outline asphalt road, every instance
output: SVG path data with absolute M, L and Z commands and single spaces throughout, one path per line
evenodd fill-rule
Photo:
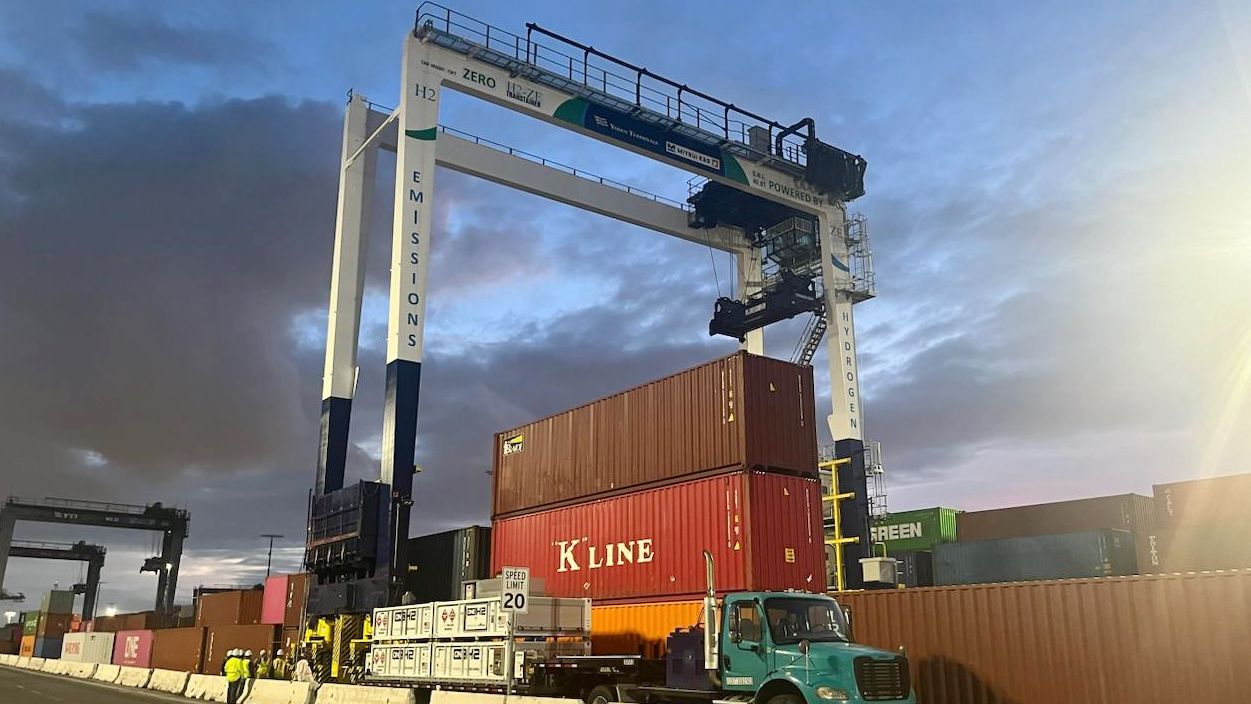
M 95 682 L 80 680 L 65 676 L 33 672 L 0 665 L 0 701 L 4 704 L 134 704 L 139 701 L 148 704 L 162 704 L 166 702 L 180 702 L 184 704 L 189 701 L 181 697 Z

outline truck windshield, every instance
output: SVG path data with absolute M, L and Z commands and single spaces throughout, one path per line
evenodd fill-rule
M 772 638 L 776 644 L 790 644 L 805 640 L 816 642 L 848 642 L 847 627 L 843 614 L 836 602 L 831 599 L 809 598 L 774 598 L 765 600 L 765 607 Z

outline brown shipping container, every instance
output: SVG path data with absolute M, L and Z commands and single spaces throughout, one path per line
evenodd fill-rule
M 1155 504 L 1157 525 L 1162 529 L 1202 524 L 1223 527 L 1246 534 L 1251 534 L 1251 479 L 1251 473 L 1247 473 L 1154 485 L 1153 489 Z
M 297 628 L 283 628 L 280 635 L 279 645 L 289 657 L 299 650 L 299 644 L 302 639 L 302 632 Z
M 117 616 L 120 626 L 117 630 L 152 630 L 163 625 L 160 620 L 155 611 L 147 611 L 121 615 Z
M 20 640 L 0 640 L 0 654 L 15 655 L 19 654 L 20 646 Z
M 252 625 L 260 623 L 263 600 L 263 590 L 243 590 L 200 595 L 197 605 L 196 625 L 210 627 L 236 625 Z
M 47 638 L 52 639 L 60 639 L 69 631 L 73 618 L 72 614 L 41 614 L 36 636 L 39 639 Z
M 1152 536 L 1154 532 L 1154 503 L 1151 497 L 1134 494 L 1124 494 L 980 511 L 958 513 L 956 534 L 961 542 L 1010 538 L 1032 537 L 1113 529 L 1130 531 L 1133 536 L 1138 573 L 1159 572 L 1158 558 L 1152 547 Z
M 309 573 L 300 573 L 289 575 L 287 585 L 287 594 L 284 612 L 284 619 L 283 626 L 287 628 L 302 628 L 304 619 L 309 583 Z
M 496 521 L 493 528 L 491 570 L 496 575 L 503 566 L 529 567 L 533 577 L 543 579 L 549 596 L 594 598 L 599 604 L 628 600 L 641 601 L 699 596 L 705 588 L 702 551 L 711 550 L 716 562 L 716 586 L 720 591 L 801 589 L 824 592 L 826 579 L 824 543 L 820 507 L 820 486 L 817 479 L 761 472 L 738 472 L 649 489 L 609 498 Z
M 151 659 L 151 667 L 178 671 L 198 673 L 202 666 L 207 629 L 203 627 L 191 627 L 189 628 L 163 629 L 154 631 Z
M 783 470 L 815 475 L 817 460 L 816 424 L 812 368 L 741 352 L 495 435 L 493 517 L 504 517 L 651 484 L 675 481 L 734 468 Z
M 19 644 L 19 655 L 23 657 L 30 657 L 34 655 L 36 636 L 32 635 L 23 636 Z
M 1243 702 L 1251 688 L 1251 668 L 1246 668 L 1245 641 L 1251 629 L 1251 570 L 1180 575 L 1157 575 L 873 591 L 837 595 L 838 601 L 851 608 L 854 641 L 890 650 L 905 646 L 918 701 L 928 704 L 963 704 L 1080 702 L 1084 704 L 1117 704 L 1155 702 Z
M 238 625 L 209 627 L 204 648 L 204 660 L 201 668 L 202 674 L 220 674 L 221 665 L 227 650 L 234 648 L 252 651 L 256 655 L 261 650 L 273 652 L 277 643 L 278 626 L 259 624 L 257 625 Z

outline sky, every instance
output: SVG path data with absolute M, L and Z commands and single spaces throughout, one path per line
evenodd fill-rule
M 882 444 L 891 509 L 944 505 L 966 510 L 1151 489 L 1152 483 L 1251 470 L 1251 8 L 1231 0 L 1001 3 L 795 2 L 783 13 L 767 3 L 726 2 L 640 3 L 463 2 L 454 9 L 518 33 L 529 20 L 784 123 L 813 116 L 822 139 L 868 159 L 867 194 L 849 206 L 868 217 L 879 295 L 856 308 L 866 435 Z M 314 474 L 343 104 L 350 89 L 386 106 L 398 101 L 401 44 L 415 13 L 411 2 L 291 3 L 17 2 L 0 2 L 0 382 L 0 494 L 184 505 L 193 515 L 179 601 L 197 584 L 253 584 L 265 574 L 265 533 L 281 533 L 274 569 L 298 569 L 307 498 Z M 413 519 L 414 535 L 487 522 L 492 433 L 729 352 L 736 343 L 706 336 L 713 300 L 731 292 L 732 262 L 703 248 L 441 169 L 438 179 Z M 688 175 L 465 97 L 448 94 L 441 123 L 682 201 Z M 376 478 L 380 444 L 392 156 L 380 159 L 349 469 L 352 478 Z M 18 539 L 99 541 L 109 547 L 100 602 L 124 610 L 151 607 L 156 579 L 136 570 L 155 548 L 148 534 L 21 524 Z M 3 587 L 32 596 L 82 578 L 78 565 L 14 559 Z M 801 320 L 768 329 L 766 352 L 789 358 Z M 821 415 L 830 412 L 824 351 L 815 359 Z

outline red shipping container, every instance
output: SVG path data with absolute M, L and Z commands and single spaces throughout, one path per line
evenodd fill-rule
M 283 625 L 285 617 L 285 610 L 287 601 L 289 576 L 285 575 L 266 577 L 263 595 L 263 600 L 260 623 L 264 624 Z
M 200 595 L 197 603 L 196 626 L 254 625 L 260 623 L 263 598 L 263 590 L 243 590 Z
M 154 630 L 129 630 L 127 631 L 119 631 L 115 635 L 112 664 L 145 668 L 151 667 L 152 647 L 154 639 Z
M 492 518 L 503 518 L 620 494 L 630 489 L 688 480 L 738 469 L 780 471 L 817 475 L 817 415 L 815 411 L 812 368 L 740 352 L 495 435 Z
M 800 589 L 823 593 L 826 573 L 819 484 L 816 479 L 768 473 L 742 471 L 497 521 L 492 536 L 492 574 L 507 566 L 529 567 L 533 576 L 544 580 L 548 595 L 564 597 L 590 597 L 601 603 L 698 596 L 705 590 L 702 552 L 707 549 L 714 555 L 717 591 Z

